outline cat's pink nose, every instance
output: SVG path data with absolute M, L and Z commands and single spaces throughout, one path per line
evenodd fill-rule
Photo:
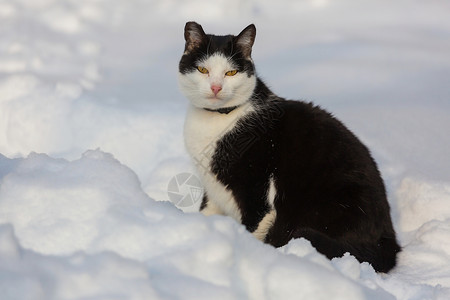
M 217 95 L 222 89 L 223 88 L 219 85 L 211 85 L 211 89 L 213 92 L 216 97 Z

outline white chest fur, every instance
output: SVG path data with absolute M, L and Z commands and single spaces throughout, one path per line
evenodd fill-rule
M 192 106 L 189 108 L 186 119 L 184 131 L 185 143 L 188 151 L 192 158 L 205 189 L 209 200 L 215 209 L 214 213 L 218 213 L 230 216 L 241 223 L 241 214 L 231 191 L 226 188 L 222 183 L 217 180 L 216 175 L 212 173 L 210 165 L 212 157 L 216 149 L 217 143 L 225 134 L 233 129 L 237 121 L 245 115 L 254 109 L 247 103 L 227 114 L 221 114 L 217 112 L 210 112 L 203 109 Z

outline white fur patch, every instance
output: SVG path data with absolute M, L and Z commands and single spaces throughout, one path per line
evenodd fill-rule
M 223 55 L 215 54 L 202 61 L 198 61 L 198 65 L 207 69 L 208 73 L 204 74 L 196 70 L 186 74 L 179 73 L 179 83 L 182 91 L 192 104 L 188 111 L 185 123 L 184 133 L 187 150 L 193 159 L 211 204 L 206 207 L 202 212 L 207 215 L 216 213 L 224 214 L 232 217 L 241 223 L 241 213 L 231 191 L 218 181 L 215 174 L 211 172 L 210 168 L 212 156 L 215 152 L 217 142 L 228 132 L 233 129 L 237 121 L 246 114 L 254 110 L 248 101 L 251 96 L 256 85 L 256 76 L 247 77 L 247 73 L 238 73 L 233 76 L 226 76 L 225 73 L 237 68 Z M 204 110 L 204 108 L 215 109 L 234 106 L 240 106 L 228 114 L 222 114 Z M 223 87 L 216 97 L 211 88 L 214 85 Z
M 245 104 L 234 110 L 228 114 L 222 114 L 215 112 L 210 112 L 191 105 L 188 111 L 185 124 L 184 133 L 186 147 L 193 160 L 208 196 L 208 199 L 215 207 L 204 209 L 204 214 L 211 214 L 215 212 L 227 215 L 232 217 L 241 223 L 241 214 L 236 202 L 231 192 L 222 183 L 217 180 L 216 175 L 211 172 L 211 160 L 217 145 L 217 141 L 221 139 L 226 133 L 233 129 L 238 120 L 253 110 L 250 102 Z
M 253 232 L 253 235 L 258 239 L 262 241 L 264 241 L 265 238 L 268 232 L 273 225 L 275 221 L 276 217 L 276 210 L 272 209 L 270 212 L 265 215 L 258 225 L 257 229 Z
M 271 211 L 265 215 L 258 225 L 257 229 L 253 232 L 253 235 L 258 239 L 262 241 L 264 241 L 265 238 L 268 232 L 273 225 L 275 221 L 276 217 L 276 211 L 274 208 L 274 201 L 276 194 L 276 190 L 273 178 L 271 176 L 269 183 L 269 187 L 267 191 L 267 202 L 270 206 L 271 207 Z
M 270 205 L 273 210 L 274 207 L 274 200 L 277 192 L 276 191 L 276 190 L 273 178 L 271 176 L 269 183 L 269 188 L 267 192 L 267 201 L 269 205 Z
M 224 213 L 213 201 L 209 201 L 207 204 L 207 205 L 201 212 L 203 215 L 208 216 L 219 214 L 220 215 L 224 215 Z

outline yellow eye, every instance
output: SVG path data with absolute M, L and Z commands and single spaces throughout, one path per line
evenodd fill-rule
M 232 70 L 227 72 L 224 74 L 227 76 L 232 76 L 236 75 L 238 71 L 236 70 Z
M 201 72 L 203 74 L 207 74 L 209 73 L 208 69 L 204 68 L 205 67 L 198 66 L 197 68 L 199 72 Z

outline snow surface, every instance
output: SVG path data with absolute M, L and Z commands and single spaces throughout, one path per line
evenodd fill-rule
M 450 89 L 447 84 L 450 73 L 450 3 L 445 0 L 348 0 L 258 1 L 254 0 L 188 1 L 175 0 L 133 1 L 107 0 L 0 0 L 0 190 L 0 299 L 400 299 L 450 299 Z M 253 54 L 258 72 L 279 96 L 311 100 L 331 111 L 346 124 L 369 146 L 378 162 L 387 186 L 394 224 L 403 247 L 397 268 L 388 274 L 376 274 L 368 263 L 360 264 L 350 255 L 328 261 L 304 239 L 292 241 L 280 250 L 261 243 L 230 218 L 219 216 L 205 217 L 197 213 L 195 204 L 178 210 L 169 200 L 168 183 L 180 173 L 191 173 L 193 169 L 183 146 L 182 129 L 187 102 L 176 88 L 177 63 L 184 47 L 183 28 L 187 20 L 197 20 L 209 32 L 220 34 L 237 33 L 250 23 L 255 23 L 258 31 Z

